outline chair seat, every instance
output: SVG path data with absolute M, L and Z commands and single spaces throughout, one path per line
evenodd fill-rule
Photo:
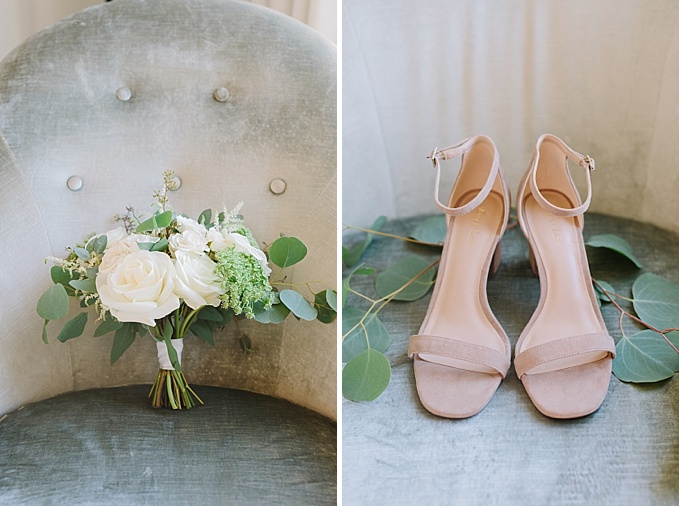
M 28 405 L 0 419 L 0 504 L 295 504 L 336 504 L 336 424 L 320 415 L 285 401 L 244 391 L 202 386 L 193 387 L 206 404 L 184 412 L 152 408 L 147 404 L 148 384 L 76 392 Z

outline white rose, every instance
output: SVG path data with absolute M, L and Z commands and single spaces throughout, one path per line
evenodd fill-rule
M 109 310 L 120 322 L 139 322 L 155 327 L 155 320 L 164 317 L 179 307 L 180 303 L 179 299 L 175 292 L 176 271 L 171 259 L 164 253 L 141 250 L 127 254 L 112 272 L 99 272 L 96 278 L 96 285 L 103 308 Z
M 206 235 L 191 229 L 187 229 L 179 234 L 173 234 L 169 239 L 169 248 L 175 255 L 179 252 L 189 252 L 202 253 L 209 250 L 207 243 Z
M 106 232 L 107 240 L 107 244 L 105 250 L 107 250 L 111 247 L 115 245 L 120 241 L 128 237 L 128 235 L 125 228 L 121 226 L 113 230 Z
M 207 305 L 218 307 L 221 302 L 219 297 L 222 292 L 214 273 L 215 263 L 206 255 L 193 252 L 180 252 L 177 256 L 175 263 L 177 278 L 175 292 L 192 310 Z
M 235 233 L 222 232 L 213 228 L 208 231 L 207 239 L 210 244 L 210 249 L 215 252 L 221 250 L 226 249 L 231 246 L 235 246 L 235 250 L 241 252 L 251 255 L 259 262 L 265 275 L 268 277 L 272 270 L 269 268 L 266 256 L 261 250 L 251 245 L 247 238 L 241 234 Z
M 119 264 L 130 254 L 140 250 L 138 243 L 154 243 L 158 241 L 158 237 L 141 234 L 134 234 L 114 241 L 111 247 L 107 245 L 99 268 L 99 272 L 109 273 L 116 269 Z
M 177 227 L 180 232 L 191 230 L 200 234 L 204 235 L 208 232 L 205 226 L 192 219 L 181 216 L 177 216 Z

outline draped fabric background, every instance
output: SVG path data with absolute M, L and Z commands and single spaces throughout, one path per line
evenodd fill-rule
M 546 132 L 560 136 L 576 150 L 595 158 L 593 210 L 654 223 L 665 228 L 679 230 L 679 32 L 679 3 L 671 0 L 588 0 L 558 1 L 423 0 L 416 3 L 405 0 L 343 0 L 343 222 L 366 227 L 381 213 L 394 218 L 435 211 L 433 196 L 434 171 L 425 157 L 435 146 L 444 147 L 472 135 L 485 134 L 494 139 L 513 193 L 529 162 L 537 136 Z M 450 188 L 459 162 L 444 162 L 442 188 Z
M 0 60 L 27 37 L 41 29 L 63 18 L 88 7 L 104 3 L 100 0 L 0 0 Z M 337 25 L 336 21 L 337 5 L 337 0 L 247 0 L 253 3 L 268 7 L 288 15 L 310 26 L 332 41 L 336 43 Z

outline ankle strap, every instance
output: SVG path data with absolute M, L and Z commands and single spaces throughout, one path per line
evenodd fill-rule
M 544 134 L 538 140 L 535 148 L 535 152 L 530 170 L 530 188 L 534 198 L 543 209 L 557 216 L 572 217 L 584 214 L 588 207 L 591 201 L 592 186 L 590 172 L 595 170 L 595 163 L 593 159 L 587 155 L 583 155 L 573 150 L 557 137 L 550 134 Z M 542 194 L 539 189 L 537 184 L 536 175 L 539 159 L 540 148 L 543 140 L 551 140 L 560 148 L 567 158 L 575 162 L 580 166 L 586 169 L 587 195 L 586 199 L 581 205 L 574 208 L 564 208 L 556 206 L 549 202 Z
M 452 216 L 457 216 L 467 214 L 480 205 L 490 193 L 498 173 L 499 167 L 499 158 L 497 150 L 491 139 L 485 136 L 475 136 L 477 137 L 468 138 L 455 145 L 443 149 L 435 148 L 427 158 L 431 159 L 434 167 L 436 169 L 435 190 L 434 194 L 436 205 L 445 213 Z M 460 207 L 450 207 L 446 206 L 439 201 L 440 170 L 440 160 L 447 160 L 464 155 L 478 142 L 486 142 L 493 148 L 494 156 L 490 172 L 486 182 L 479 192 L 478 195 L 466 204 Z

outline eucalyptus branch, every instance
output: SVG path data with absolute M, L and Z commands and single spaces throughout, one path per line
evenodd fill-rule
M 679 328 L 658 329 L 654 326 L 646 322 L 629 312 L 623 309 L 614 299 L 614 297 L 618 297 L 630 301 L 632 300 L 616 293 L 606 290 L 602 285 L 592 278 L 593 283 L 605 294 L 614 306 L 620 313 L 619 320 L 619 327 L 623 336 L 625 336 L 623 328 L 623 317 L 625 316 L 638 323 L 650 330 L 662 336 L 663 338 L 676 353 L 679 354 L 679 349 L 670 341 L 666 335 L 671 332 L 679 331 Z
M 365 331 L 364 322 L 368 315 L 372 312 L 375 307 L 381 303 L 380 307 L 373 313 L 376 315 L 390 302 L 394 299 L 394 297 L 417 280 L 429 270 L 435 266 L 440 262 L 440 257 L 422 270 L 402 286 L 398 289 L 392 292 L 386 296 L 373 301 L 369 309 L 365 313 L 363 317 L 347 332 L 342 335 L 342 341 L 357 328 L 361 325 Z M 366 335 L 367 337 L 367 330 Z
M 431 246 L 442 247 L 442 243 L 433 243 L 425 242 L 414 239 L 408 237 L 402 236 L 397 235 L 359 227 L 350 225 L 344 225 L 344 230 L 350 229 L 364 232 L 375 235 L 398 239 L 408 242 L 422 245 Z

